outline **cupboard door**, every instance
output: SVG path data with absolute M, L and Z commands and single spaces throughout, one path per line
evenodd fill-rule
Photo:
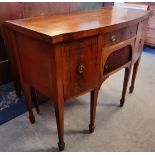
M 124 47 L 120 49 L 115 51 L 109 55 L 106 61 L 104 68 L 104 72 L 103 72 L 104 74 L 109 73 L 112 71 L 113 71 L 118 68 L 124 65 L 130 61 L 131 61 L 132 57 L 131 49 L 130 46 L 125 46 L 127 47 Z
M 95 37 L 82 40 L 81 40 L 70 43 L 64 45 L 63 60 L 64 74 L 63 72 L 64 82 L 64 90 L 65 98 L 69 98 L 77 95 L 80 93 L 87 91 L 95 87 L 95 86 L 97 82 L 97 78 L 99 73 L 98 70 L 100 60 L 99 62 L 98 59 L 98 53 L 97 38 Z

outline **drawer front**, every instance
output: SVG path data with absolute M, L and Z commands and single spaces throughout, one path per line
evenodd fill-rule
M 109 32 L 104 34 L 104 40 L 103 47 L 107 47 L 121 42 L 126 40 L 127 39 L 131 38 L 136 35 L 137 31 L 137 23 L 136 25 L 132 25 L 132 26 L 121 29 L 115 31 Z
M 96 37 L 92 37 L 94 38 L 89 38 L 84 40 L 72 42 L 64 45 L 63 60 L 64 74 L 63 72 L 64 84 L 64 94 L 65 98 L 75 97 L 73 96 L 75 96 L 91 89 L 94 88 L 98 80 L 97 79 L 97 71 L 99 75 L 99 61 L 96 60 L 98 60 L 97 39 Z

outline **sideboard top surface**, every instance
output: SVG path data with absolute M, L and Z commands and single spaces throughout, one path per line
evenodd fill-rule
M 64 14 L 48 16 L 20 19 L 7 21 L 6 20 L 5 25 L 10 27 L 10 28 L 23 33 L 28 34 L 34 37 L 36 36 L 38 38 L 53 43 L 58 43 L 63 41 L 67 41 L 76 39 L 90 36 L 99 34 L 105 32 L 112 31 L 110 30 L 125 26 L 138 21 L 143 20 L 149 16 L 150 15 L 150 11 L 123 8 L 119 7 L 107 7 L 105 8 L 92 10 L 75 13 L 69 14 Z

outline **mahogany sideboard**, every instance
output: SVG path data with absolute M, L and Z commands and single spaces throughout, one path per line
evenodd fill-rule
M 26 101 L 29 112 L 29 118 L 32 124 L 35 122 L 32 106 L 31 91 L 32 88 L 44 95 L 49 97 L 53 101 L 54 105 L 59 139 L 58 145 L 60 150 L 63 150 L 65 145 L 64 140 L 64 101 L 83 94 L 87 92 L 91 92 L 90 121 L 89 130 L 91 134 L 95 128 L 95 117 L 98 93 L 101 85 L 108 77 L 121 69 L 125 68 L 125 72 L 122 96 L 120 102 L 120 106 L 123 106 L 125 100 L 125 96 L 132 66 L 134 66 L 133 69 L 132 82 L 130 88 L 130 92 L 133 91 L 136 75 L 142 52 L 142 48 L 144 43 L 144 30 L 151 12 L 117 7 L 106 7 L 108 8 L 99 9 L 66 15 L 63 14 L 43 17 L 39 17 L 6 21 L 3 25 L 3 27 L 7 50 L 12 50 L 12 54 L 14 54 L 17 62 L 18 69 L 20 74 L 20 78 Z

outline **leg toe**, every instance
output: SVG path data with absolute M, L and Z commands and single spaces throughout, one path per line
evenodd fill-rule
M 58 143 L 59 150 L 62 151 L 63 151 L 65 147 L 65 143 L 64 142 L 62 143 Z
M 129 93 L 133 93 L 134 87 L 131 86 L 129 90 Z
M 35 117 L 33 116 L 29 116 L 29 119 L 32 125 L 33 124 L 35 123 Z
M 122 99 L 120 101 L 120 107 L 123 107 L 125 101 L 126 100 Z
M 40 112 L 40 110 L 38 106 L 36 109 L 37 114 L 41 113 Z
M 92 133 L 94 132 L 95 128 L 95 126 L 90 124 L 89 127 L 89 132 Z

